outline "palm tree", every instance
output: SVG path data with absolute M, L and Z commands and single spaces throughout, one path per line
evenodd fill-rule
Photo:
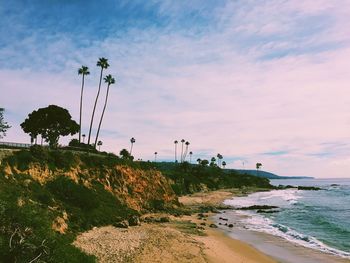
M 90 144 L 91 134 L 93 124 L 94 116 L 98 99 L 100 93 L 101 85 L 103 70 L 108 68 L 109 67 L 108 60 L 105 58 L 99 58 L 99 61 L 97 62 L 97 66 L 101 67 L 100 77 L 98 90 L 92 114 L 90 125 L 88 137 L 88 144 Z
M 188 150 L 190 144 L 187 140 L 185 144 L 186 146 L 185 151 L 183 155 L 183 160 L 184 162 L 187 156 Z
M 97 144 L 99 148 L 99 152 L 100 151 L 100 147 L 104 144 L 103 143 L 102 141 L 98 141 Z
M 259 169 L 261 168 L 262 164 L 260 163 L 256 163 L 257 177 L 258 175 Z
M 218 160 L 217 158 L 218 166 L 221 167 L 221 161 L 223 158 L 223 157 L 219 152 L 217 155 Z
M 115 83 L 115 79 L 109 73 L 104 79 L 104 80 L 107 84 L 107 90 L 106 94 L 104 107 L 102 113 L 99 124 L 96 137 L 95 140 L 95 145 L 96 145 L 98 138 L 102 122 L 103 118 L 107 103 L 108 99 L 110 85 Z
M 81 89 L 80 104 L 80 110 L 79 127 L 80 125 L 79 132 L 79 143 L 81 143 L 81 131 L 82 121 L 81 123 L 82 117 L 82 112 L 83 100 L 83 96 L 84 84 L 85 76 L 90 74 L 89 70 L 87 66 L 82 66 L 82 67 L 78 69 L 78 75 L 82 75 L 82 85 Z
M 223 161 L 222 164 L 223 168 L 225 169 L 226 164 L 227 165 L 225 161 Z
M 157 160 L 157 154 L 159 153 L 155 152 L 154 154 L 155 156 L 155 163 Z
M 199 158 L 196 160 L 198 164 L 200 164 L 202 160 Z
M 83 139 L 83 143 L 85 143 L 85 139 L 86 135 L 84 134 L 82 134 Z
M 181 149 L 181 155 L 180 158 L 181 156 L 180 161 L 182 164 L 183 160 L 183 145 L 185 141 L 183 138 L 181 141 L 182 144 Z
M 175 164 L 177 161 L 177 147 L 178 141 L 176 140 L 174 141 L 175 147 Z
M 190 163 L 192 163 L 192 158 L 193 152 L 191 151 L 189 152 L 190 158 Z
M 130 155 L 132 155 L 132 153 L 133 145 L 136 141 L 134 137 L 133 136 L 130 140 L 131 144 L 130 151 Z

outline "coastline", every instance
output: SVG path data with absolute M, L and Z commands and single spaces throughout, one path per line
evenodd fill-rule
M 110 226 L 94 229 L 79 235 L 74 244 L 87 253 L 97 256 L 99 262 L 147 262 L 166 262 L 223 263 L 227 262 L 264 263 L 282 262 L 289 263 L 318 263 L 322 262 L 333 263 L 341 263 L 350 262 L 349 260 L 326 254 L 312 249 L 299 246 L 281 238 L 266 233 L 256 232 L 244 229 L 239 229 L 236 224 L 232 229 L 219 223 L 219 216 L 227 217 L 229 213 L 235 213 L 227 209 L 223 214 L 218 211 L 201 213 L 199 208 L 208 207 L 220 209 L 224 200 L 231 198 L 248 194 L 258 189 L 253 189 L 246 191 L 238 189 L 231 190 L 221 190 L 195 194 L 179 197 L 179 201 L 187 208 L 194 212 L 190 215 L 176 216 L 171 216 L 167 214 L 149 214 L 144 216 L 157 218 L 165 216 L 169 218 L 169 222 L 163 223 L 143 223 L 139 226 L 123 229 Z M 215 222 L 218 228 L 209 227 Z
M 202 213 L 206 216 L 200 219 L 197 212 L 190 215 L 179 216 L 170 216 L 166 214 L 149 214 L 143 216 L 156 218 L 165 217 L 169 217 L 169 222 L 163 223 L 143 223 L 139 226 L 132 227 L 127 229 L 118 228 L 111 226 L 96 228 L 84 233 L 80 234 L 73 244 L 85 252 L 85 253 L 95 255 L 99 262 L 107 263 L 112 262 L 123 262 L 148 263 L 159 262 L 174 263 L 178 262 L 185 263 L 203 263 L 207 262 L 214 263 L 236 262 L 255 263 L 275 263 L 277 261 L 261 252 L 252 246 L 246 243 L 228 236 L 224 232 L 217 228 L 211 228 L 210 226 L 213 222 L 211 218 L 215 213 Z M 238 190 L 230 191 L 221 190 L 184 196 L 179 198 L 180 202 L 190 209 L 200 206 L 214 207 L 220 205 L 225 199 L 230 198 L 235 194 L 242 193 Z
M 206 228 L 206 236 L 199 237 L 195 237 L 196 240 L 202 242 L 205 247 L 204 252 L 208 262 L 214 263 L 227 262 L 245 262 L 250 263 L 257 262 L 261 263 L 278 262 L 272 257 L 267 255 L 245 242 L 228 235 L 219 228 Z M 208 206 L 220 206 L 224 200 L 239 195 L 246 195 L 240 189 L 233 189 L 231 190 L 221 190 L 202 193 L 197 193 L 185 196 L 179 198 L 179 201 L 186 206 L 190 207 L 203 205 Z M 213 220 L 213 216 L 221 214 L 219 213 L 209 213 L 208 215 L 207 224 L 217 223 Z M 194 222 L 200 225 L 201 221 L 195 214 L 188 217 L 193 223 Z
M 350 262 L 350 259 L 329 253 L 324 252 L 301 245 L 302 244 L 295 243 L 282 237 L 271 234 L 271 233 L 248 229 L 244 223 L 249 215 L 240 213 L 235 210 L 226 210 L 213 216 L 213 220 L 219 225 L 219 229 L 232 238 L 240 240 L 249 244 L 263 253 L 272 257 L 280 262 L 291 263 L 297 262 L 300 263 L 317 263 L 321 262 L 336 263 L 341 263 Z M 234 228 L 228 228 L 224 223 L 233 224 Z M 220 219 L 225 218 L 229 220 L 225 221 Z

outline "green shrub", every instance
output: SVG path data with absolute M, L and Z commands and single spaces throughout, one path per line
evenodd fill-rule
M 92 190 L 80 184 L 76 184 L 75 182 L 68 178 L 63 176 L 61 176 L 52 181 L 47 183 L 47 186 L 51 193 L 53 193 L 55 196 L 57 198 L 68 205 L 80 208 L 80 209 L 89 211 L 90 210 L 97 207 L 98 205 L 96 193 Z
M 30 153 L 31 153 L 33 157 L 42 162 L 46 162 L 49 158 L 49 149 L 45 147 L 38 145 L 34 145 L 30 147 Z

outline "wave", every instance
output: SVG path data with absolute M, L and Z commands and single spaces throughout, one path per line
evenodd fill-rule
M 247 217 L 245 217 L 245 229 L 271 234 L 275 236 L 281 237 L 289 241 L 308 248 L 316 249 L 323 252 L 331 254 L 350 259 L 350 253 L 330 247 L 315 238 L 311 236 L 305 235 L 294 230 L 284 225 L 277 223 L 270 219 L 256 214 L 252 215 L 250 212 L 240 211 L 241 214 L 250 215 Z
M 237 208 L 254 205 L 276 205 L 282 209 L 278 215 L 272 215 L 268 216 L 256 213 L 252 211 L 246 211 L 238 210 L 234 212 L 245 216 L 241 217 L 243 228 L 254 231 L 263 232 L 283 238 L 288 241 L 309 248 L 315 249 L 322 252 L 339 256 L 345 258 L 350 259 L 350 253 L 337 248 L 331 247 L 314 237 L 310 235 L 303 234 L 300 230 L 296 230 L 291 227 L 279 222 L 278 217 L 284 216 L 291 220 L 303 218 L 304 222 L 310 220 L 310 223 L 318 225 L 322 225 L 329 230 L 331 229 L 342 236 L 347 236 L 348 230 L 327 221 L 323 216 L 322 210 L 318 211 L 320 209 L 325 207 L 308 206 L 312 204 L 304 203 L 304 199 L 299 201 L 306 194 L 309 196 L 314 193 L 306 193 L 306 192 L 294 189 L 288 189 L 286 190 L 273 190 L 269 192 L 260 192 L 252 194 L 246 197 L 236 197 L 225 201 L 224 203 Z

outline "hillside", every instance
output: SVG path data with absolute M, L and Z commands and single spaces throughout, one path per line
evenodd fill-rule
M 178 204 L 177 197 L 171 187 L 169 180 L 158 171 L 150 167 L 142 167 L 138 164 L 129 164 L 112 155 L 101 156 L 82 154 L 77 154 L 67 151 L 48 151 L 37 146 L 29 151 L 20 151 L 3 159 L 0 172 L 0 262 L 28 262 L 39 256 L 41 262 L 94 262 L 93 258 L 81 253 L 78 249 L 71 245 L 77 233 L 99 226 L 114 224 L 144 212 L 176 208 Z
M 273 179 L 311 179 L 314 177 L 300 176 L 281 176 L 268 172 L 260 170 L 257 174 L 257 171 L 255 170 L 250 170 L 237 169 L 233 170 L 236 171 L 241 174 L 247 174 L 264 178 Z
M 1 155 L 0 176 L 0 262 L 28 262 L 32 261 L 51 262 L 96 262 L 94 257 L 88 256 L 72 245 L 74 240 L 78 234 L 94 227 L 119 224 L 126 220 L 130 220 L 145 213 L 161 211 L 177 215 L 183 211 L 178 201 L 178 196 L 190 193 L 225 188 L 239 188 L 247 186 L 266 188 L 272 188 L 267 179 L 249 175 L 243 175 L 233 171 L 229 173 L 217 167 L 210 167 L 197 165 L 165 163 L 133 162 L 128 159 L 124 159 L 113 154 L 91 154 L 62 150 L 51 150 L 38 146 L 34 146 L 30 150 L 8 151 Z

